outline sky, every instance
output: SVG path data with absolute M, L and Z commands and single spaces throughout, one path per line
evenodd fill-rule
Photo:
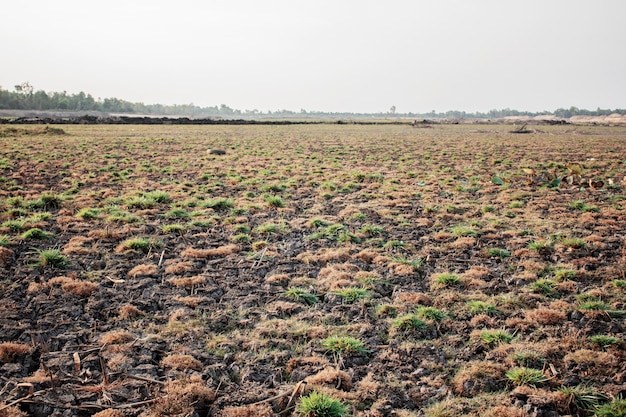
M 78 92 L 82 91 L 96 98 L 114 97 L 133 102 L 211 106 L 225 104 L 234 109 L 345 112 L 388 112 L 394 105 L 398 113 L 458 110 L 472 112 L 506 108 L 529 111 L 549 111 L 573 106 L 586 109 L 626 108 L 626 1 L 622 0 L 331 0 L 112 0 L 104 1 L 54 0 L 5 0 L 0 7 L 0 87 L 12 91 L 15 85 L 28 81 L 36 90 Z

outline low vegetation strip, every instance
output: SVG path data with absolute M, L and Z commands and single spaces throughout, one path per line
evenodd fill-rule
M 400 124 L 204 125 L 66 125 L 61 127 L 9 126 L 0 135 L 0 296 L 0 415 L 145 416 L 400 416 L 405 417 L 486 416 L 624 415 L 626 286 L 626 189 L 626 127 L 545 125 L 520 135 L 500 125 L 432 125 L 428 130 Z

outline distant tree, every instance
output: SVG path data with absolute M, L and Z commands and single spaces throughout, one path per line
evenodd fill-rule
M 390 108 L 389 113 L 393 114 L 392 115 L 396 113 L 396 106 L 394 105 L 393 104 Z

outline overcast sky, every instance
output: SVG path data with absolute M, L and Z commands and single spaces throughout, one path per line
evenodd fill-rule
M 535 111 L 574 106 L 581 108 L 626 108 L 626 0 L 384 0 L 207 0 L 111 0 L 98 2 L 71 0 L 5 0 L 0 7 L 0 86 L 7 91 L 28 80 L 37 90 L 91 93 L 96 98 L 115 97 L 134 102 L 209 106 L 225 104 L 235 109 L 385 112 L 395 105 L 398 112 L 483 111 L 506 108 Z

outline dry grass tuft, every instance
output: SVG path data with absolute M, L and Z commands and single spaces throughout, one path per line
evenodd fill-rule
M 294 370 L 301 367 L 320 366 L 324 366 L 329 364 L 329 360 L 327 358 L 320 356 L 311 356 L 307 357 L 297 357 L 289 359 L 286 366 L 286 374 L 292 374 Z
M 91 296 L 99 287 L 99 285 L 91 282 L 85 281 L 79 281 L 73 280 L 70 282 L 66 282 L 61 285 L 61 289 L 65 292 L 70 293 L 79 297 L 86 298 Z
M 26 417 L 29 415 L 28 414 L 20 410 L 18 406 L 7 406 L 5 402 L 0 402 L 0 417 Z
M 10 259 L 13 257 L 14 253 L 13 251 L 3 246 L 0 246 L 0 264 L 5 265 L 7 265 Z
M 67 255 L 76 254 L 86 254 L 91 252 L 92 250 L 84 246 L 85 243 L 93 242 L 93 238 L 82 236 L 76 236 L 71 238 L 69 242 L 63 247 L 63 254 Z
M 158 273 L 158 269 L 156 265 L 152 264 L 142 264 L 136 266 L 130 270 L 127 274 L 128 277 L 149 276 L 156 276 Z
M 128 371 L 136 362 L 124 352 L 119 352 L 110 357 L 107 361 L 107 365 L 111 370 L 115 372 L 119 372 Z
M 419 292 L 397 292 L 394 296 L 394 304 L 404 305 L 408 304 L 415 305 L 432 306 L 432 299 L 427 295 L 423 293 Z
M 50 279 L 47 284 L 51 286 L 54 285 L 59 285 L 61 286 L 67 283 L 75 282 L 76 278 L 74 277 L 62 276 L 58 276 Z
M 48 283 L 34 282 L 30 282 L 27 288 L 26 292 L 29 294 L 37 293 L 46 289 L 50 289 Z
M 202 370 L 202 363 L 191 355 L 183 354 L 172 354 L 162 359 L 161 364 L 165 367 L 177 370 L 183 370 L 190 369 L 198 371 Z
M 502 390 L 506 387 L 505 378 L 506 367 L 498 363 L 485 361 L 473 361 L 467 363 L 455 376 L 452 381 L 453 389 L 457 394 L 469 397 L 486 392 L 493 392 Z
M 470 248 L 476 246 L 477 240 L 476 238 L 470 237 L 459 237 L 453 242 L 449 244 L 450 247 L 456 249 L 461 249 Z
M 343 262 L 347 261 L 351 258 L 350 254 L 350 250 L 347 248 L 338 248 L 336 249 L 321 249 L 314 253 L 308 252 L 304 252 L 296 256 L 296 259 L 306 264 L 319 263 L 327 263 L 332 261 Z
M 371 249 L 366 249 L 361 251 L 354 255 L 353 256 L 354 259 L 358 259 L 367 264 L 372 264 L 374 260 L 377 256 L 379 256 L 378 252 L 375 251 Z
M 542 325 L 554 325 L 559 324 L 566 320 L 566 314 L 565 312 L 548 308 L 538 308 L 540 309 L 530 310 L 525 312 L 526 319 L 536 322 Z
M 134 336 L 130 333 L 126 331 L 120 330 L 115 330 L 104 334 L 100 336 L 100 343 L 107 345 L 112 344 L 121 344 L 129 342 L 133 340 Z
M 211 257 L 220 256 L 226 256 L 240 251 L 240 246 L 233 244 L 223 246 L 212 249 L 200 249 L 188 248 L 182 251 L 181 257 L 188 258 L 203 259 Z
M 317 279 L 317 283 L 321 289 L 331 291 L 354 285 L 354 275 L 360 270 L 355 265 L 347 263 L 342 264 L 331 264 L 321 269 L 318 274 Z
M 92 417 L 124 417 L 124 413 L 120 410 L 114 409 L 106 409 L 92 415 Z
M 186 379 L 167 382 L 164 389 L 165 395 L 160 396 L 158 400 L 147 412 L 142 414 L 142 417 L 184 416 L 194 415 L 196 410 L 206 410 L 216 397 L 216 392 L 205 384 L 201 377 L 195 375 Z
M 168 279 L 169 283 L 177 287 L 188 288 L 192 288 L 199 285 L 206 283 L 206 277 L 198 275 L 193 277 L 186 277 L 172 278 Z
M 202 302 L 207 300 L 207 298 L 206 297 L 196 296 L 177 296 L 173 298 L 176 301 L 186 305 L 187 306 L 193 308 L 197 307 Z
M 180 262 L 177 262 L 166 266 L 165 271 L 166 274 L 181 274 L 187 272 L 191 272 L 195 269 L 193 261 L 184 261 Z
M 275 274 L 270 276 L 265 279 L 267 283 L 273 284 L 276 285 L 286 285 L 289 281 L 290 279 L 288 274 Z
M 271 406 L 267 403 L 262 403 L 260 404 L 255 404 L 232 407 L 228 407 L 224 408 L 218 416 L 221 417 L 271 417 L 275 416 Z
M 350 391 L 352 388 L 352 378 L 345 372 L 334 368 L 328 367 L 314 375 L 305 378 L 305 381 L 312 386 L 321 386 L 325 385 L 333 387 L 336 389 L 340 389 L 344 391 Z
M 584 365 L 587 367 L 591 366 L 599 368 L 609 368 L 618 364 L 618 359 L 613 354 L 606 352 L 602 352 L 586 349 L 580 349 L 573 352 L 569 353 L 564 357 L 564 361 L 580 365 Z
M 98 229 L 90 231 L 88 234 L 89 237 L 97 239 L 110 240 L 116 240 L 126 236 L 130 235 L 132 231 L 127 228 L 121 229 L 113 229 L 108 228 L 104 229 Z
M 4 342 L 0 344 L 0 362 L 7 363 L 13 363 L 19 358 L 25 355 L 30 352 L 30 346 L 25 344 L 10 342 Z
M 127 304 L 120 307 L 118 315 L 120 319 L 128 319 L 145 315 L 145 313 L 140 310 L 136 307 L 132 305 L 128 304 Z

